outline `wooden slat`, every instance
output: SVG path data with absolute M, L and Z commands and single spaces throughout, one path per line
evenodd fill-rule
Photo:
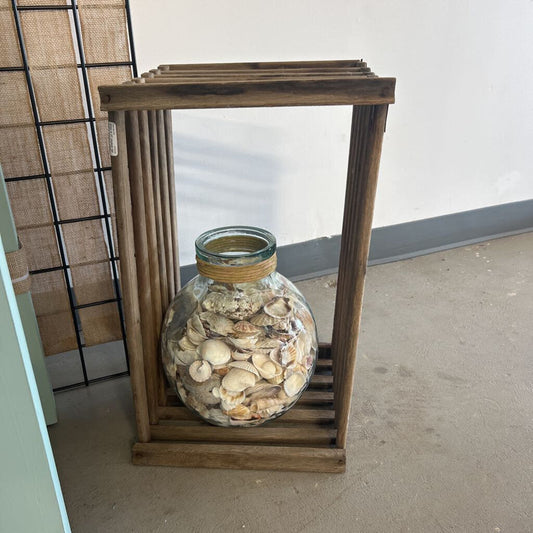
M 230 442 L 277 444 L 283 445 L 292 444 L 302 444 L 318 446 L 329 446 L 335 443 L 336 429 L 308 426 L 299 428 L 287 427 L 267 427 L 229 428 L 210 426 L 188 426 L 166 425 L 151 425 L 152 440 L 162 440 L 209 442 L 232 443 Z
M 228 63 L 210 63 L 188 64 L 167 64 L 161 65 L 157 68 L 162 71 L 169 70 L 188 70 L 192 69 L 211 70 L 221 70 L 225 69 L 236 70 L 243 70 L 270 69 L 281 68 L 285 69 L 296 68 L 347 68 L 361 66 L 366 66 L 366 63 L 362 60 L 334 60 L 312 61 L 271 62 L 250 62 Z
M 218 76 L 212 77 L 198 76 L 156 76 L 145 80 L 145 83 L 152 84 L 173 84 L 177 85 L 195 83 L 210 84 L 225 83 L 229 83 L 237 81 L 242 82 L 267 81 L 285 82 L 302 81 L 318 83 L 329 80 L 336 80 L 340 78 L 352 79 L 359 78 L 376 78 L 375 74 L 368 72 L 361 72 L 357 73 L 344 73 L 333 76 L 324 75 L 320 76 L 314 74 L 295 76 L 267 75 L 243 76 Z
M 163 317 L 168 307 L 169 302 L 168 279 L 166 267 L 165 244 L 161 199 L 160 181 L 158 128 L 157 125 L 157 111 L 148 111 L 148 119 L 152 168 L 153 193 L 154 199 L 154 213 L 156 226 L 157 244 L 158 260 L 160 272 L 161 302 Z
M 325 409 L 301 409 L 294 407 L 288 411 L 274 421 L 268 422 L 268 426 L 290 423 L 317 424 L 325 424 L 332 423 L 335 419 L 335 414 L 333 410 Z M 158 417 L 163 420 L 200 421 L 201 419 L 185 407 L 166 406 L 158 408 Z
M 173 145 L 172 112 L 169 110 L 164 110 L 165 135 L 166 145 L 168 182 L 170 210 L 171 237 L 172 243 L 172 257 L 174 276 L 175 292 L 177 293 L 181 286 L 179 259 L 177 225 L 176 202 L 176 190 L 174 168 L 174 149 Z
M 151 424 L 157 423 L 158 387 L 157 381 L 158 369 L 156 346 L 154 342 L 154 334 L 151 293 L 151 281 L 148 257 L 149 253 L 146 225 L 146 218 L 142 170 L 140 132 L 137 112 L 126 112 L 126 134 L 128 154 L 129 177 L 130 181 L 133 225 L 137 274 L 139 305 L 143 312 L 140 316 L 143 354 L 146 382 L 149 418 Z
M 179 466 L 183 467 L 245 469 L 262 470 L 301 471 L 341 473 L 345 471 L 346 456 L 345 451 L 337 448 L 291 447 L 281 446 L 265 446 L 221 444 L 176 443 L 166 442 L 152 442 L 150 443 L 136 443 L 133 447 L 133 463 L 139 465 Z
M 134 401 L 138 438 L 142 442 L 149 442 L 150 434 L 143 356 L 142 341 L 140 327 L 140 317 L 138 293 L 137 272 L 135 257 L 135 249 L 128 167 L 128 159 L 125 126 L 125 117 L 123 112 L 114 112 L 109 114 L 109 121 L 116 126 L 118 154 L 111 158 L 115 205 L 116 209 L 117 229 L 119 237 L 118 245 L 120 258 L 121 284 L 126 327 L 132 390 Z
M 259 76 L 289 76 L 312 75 L 319 75 L 324 74 L 331 75 L 357 73 L 361 72 L 366 73 L 372 70 L 366 66 L 352 66 L 350 67 L 316 67 L 278 68 L 248 70 L 225 68 L 227 69 L 213 69 L 207 70 L 199 68 L 191 68 L 184 70 L 167 70 L 157 69 L 157 71 L 151 73 L 156 77 L 190 77 L 198 75 L 213 78 L 223 76 L 237 76 L 242 78 Z
M 387 111 L 387 105 L 378 106 L 355 106 L 353 112 L 351 138 L 339 267 L 332 345 L 335 399 L 336 423 L 338 430 L 337 446 L 344 448 L 346 444 L 347 429 L 353 388 L 356 350 L 361 313 L 362 302 L 371 231 L 374 202 L 382 143 Z
M 168 301 L 170 304 L 176 293 L 176 287 L 175 282 L 172 237 L 173 239 L 170 206 L 167 147 L 165 131 L 165 111 L 160 109 L 157 113 L 158 147 L 159 161 L 159 177 L 161 200 L 161 207 L 163 227 L 164 248 L 168 286 Z
M 332 366 L 332 359 L 318 359 L 317 362 L 316 366 L 317 370 L 323 370 L 330 369 Z
M 365 105 L 394 103 L 395 78 L 383 78 L 359 77 L 347 79 L 340 77 L 318 81 L 308 80 L 294 80 L 290 81 L 276 80 L 233 81 L 210 83 L 140 84 L 99 87 L 101 102 L 101 109 L 105 111 L 125 109 L 135 110 L 144 109 L 180 109 L 234 107 L 273 107 L 311 105 Z

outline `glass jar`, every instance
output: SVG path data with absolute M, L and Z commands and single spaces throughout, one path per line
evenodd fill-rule
M 170 305 L 164 320 L 161 341 L 163 363 L 168 379 L 185 405 L 209 423 L 220 426 L 255 426 L 282 415 L 296 402 L 308 385 L 315 368 L 317 353 L 317 336 L 315 320 L 303 296 L 292 283 L 276 271 L 276 241 L 272 234 L 262 229 L 242 226 L 234 226 L 212 230 L 200 235 L 196 241 L 196 258 L 199 275 L 182 288 Z

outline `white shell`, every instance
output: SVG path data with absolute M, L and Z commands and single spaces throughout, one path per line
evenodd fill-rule
M 300 392 L 306 383 L 306 379 L 305 375 L 297 372 L 289 376 L 285 381 L 283 385 L 284 390 L 286 394 L 290 397 L 294 396 Z
M 242 369 L 252 373 L 259 379 L 260 375 L 254 364 L 250 363 L 247 361 L 233 361 L 228 364 L 229 367 Z
M 235 392 L 229 391 L 222 386 L 217 388 L 213 389 L 212 393 L 216 398 L 220 398 L 221 402 L 221 406 L 223 410 L 227 411 L 240 404 L 244 401 L 246 396 L 243 391 L 239 392 Z
M 240 338 L 255 337 L 259 335 L 263 330 L 250 322 L 242 320 L 235 323 L 233 327 L 233 335 Z
M 206 361 L 197 360 L 190 365 L 188 370 L 191 377 L 194 381 L 201 383 L 206 381 L 210 378 L 212 371 L 210 364 Z
M 271 301 L 264 305 L 263 311 L 268 315 L 274 318 L 281 319 L 285 318 L 292 312 L 292 308 L 287 298 L 278 297 L 271 300 Z
M 227 337 L 230 342 L 238 349 L 242 350 L 246 350 L 254 348 L 254 347 L 257 342 L 257 337 L 247 337 L 241 338 Z
M 201 343 L 198 348 L 198 352 L 203 359 L 217 366 L 228 362 L 231 358 L 231 348 L 227 344 L 220 340 L 212 339 L 208 339 Z
M 282 373 L 282 367 L 265 354 L 259 353 L 255 353 L 252 357 L 253 364 L 258 371 L 261 376 L 265 379 L 270 379 L 274 378 Z
M 196 350 L 197 345 L 196 345 L 190 341 L 190 340 L 187 336 L 183 336 L 178 342 L 178 344 L 181 350 L 185 351 Z
M 211 311 L 205 311 L 199 314 L 201 320 L 205 322 L 209 329 L 213 332 L 220 335 L 225 336 L 231 333 L 234 325 L 233 321 L 229 319 L 222 315 L 215 313 Z
M 239 368 L 232 368 L 224 377 L 222 380 L 222 386 L 229 391 L 234 392 L 240 392 L 254 385 L 256 381 L 256 376 L 252 373 L 246 370 Z
M 252 356 L 252 352 L 248 351 L 234 350 L 232 353 L 232 359 L 236 360 L 237 361 L 244 361 L 248 360 Z
M 279 319 L 272 317 L 265 313 L 260 313 L 250 318 L 250 323 L 257 326 L 270 326 L 276 323 Z

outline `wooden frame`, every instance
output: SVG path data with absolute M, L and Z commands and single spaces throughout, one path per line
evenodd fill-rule
M 133 445 L 133 463 L 139 464 L 177 466 L 332 472 L 345 471 L 347 431 L 354 377 L 356 349 L 379 163 L 388 105 L 394 102 L 395 78 L 377 78 L 364 62 L 346 60 L 285 63 L 253 63 L 178 65 L 164 65 L 124 85 L 99 87 L 103 111 L 109 111 L 109 119 L 116 129 L 112 164 L 119 242 L 121 277 L 138 435 L 138 442 Z M 253 428 L 221 428 L 208 425 L 179 403 L 175 393 L 167 387 L 159 361 L 158 342 L 162 317 L 170 301 L 179 289 L 179 275 L 173 166 L 171 109 L 278 106 L 353 105 L 353 111 L 339 271 L 332 343 L 320 345 L 317 369 L 309 388 L 293 408 L 275 421 Z

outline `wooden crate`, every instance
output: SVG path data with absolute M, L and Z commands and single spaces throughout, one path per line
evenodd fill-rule
M 395 78 L 377 78 L 363 61 L 342 60 L 281 63 L 252 63 L 163 65 L 126 84 L 100 87 L 101 109 L 109 112 L 113 180 L 119 241 L 122 290 L 138 436 L 133 448 L 133 463 L 150 465 L 329 472 L 344 472 L 347 431 L 354 377 L 356 349 L 379 163 L 388 105 L 394 102 Z M 309 388 L 294 407 L 275 421 L 254 428 L 224 428 L 212 426 L 202 421 L 182 405 L 166 383 L 159 358 L 158 343 L 163 314 L 180 286 L 176 223 L 171 109 L 247 107 L 314 106 L 353 105 L 349 160 L 332 344 L 320 346 L 317 370 Z

